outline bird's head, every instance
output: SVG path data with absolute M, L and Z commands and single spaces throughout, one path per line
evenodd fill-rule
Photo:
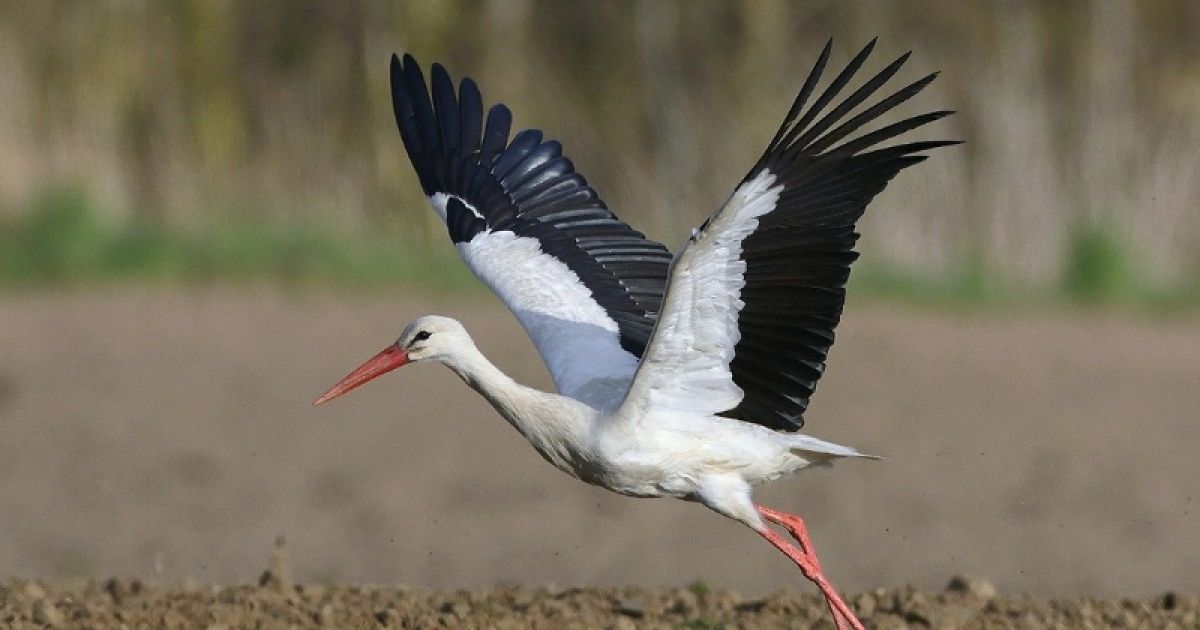
M 395 342 L 361 365 L 340 381 L 312 404 L 319 405 L 348 392 L 379 376 L 410 363 L 433 361 L 445 362 L 453 356 L 456 350 L 465 346 L 474 346 L 463 325 L 454 319 L 438 316 L 424 316 L 415 320 L 406 327 Z

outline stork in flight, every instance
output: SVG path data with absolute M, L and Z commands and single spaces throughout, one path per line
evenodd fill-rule
M 545 393 L 517 383 L 486 360 L 459 321 L 439 316 L 418 317 L 393 343 L 340 381 L 313 404 L 321 404 L 407 363 L 440 362 L 482 395 L 552 465 L 582 481 L 633 497 L 670 497 L 695 501 L 748 526 L 789 557 L 822 592 L 838 627 L 863 627 L 826 578 L 800 518 L 753 503 L 753 486 L 835 459 L 871 455 L 798 433 L 839 324 L 856 239 L 855 225 L 868 203 L 900 170 L 925 160 L 927 151 L 957 142 L 941 140 L 879 145 L 952 113 L 936 110 L 860 133 L 861 128 L 924 89 L 937 75 L 932 74 L 867 104 L 909 58 L 903 55 L 842 99 L 837 99 L 873 50 L 873 40 L 809 103 L 827 63 L 833 42 L 827 43 L 768 148 L 720 208 L 705 220 L 675 255 L 614 217 L 555 141 L 533 128 L 509 137 L 512 115 L 503 103 L 492 106 L 484 119 L 481 92 L 469 77 L 456 88 L 444 67 L 434 63 L 429 84 L 412 56 L 390 60 L 393 107 L 400 134 L 424 190 L 463 260 L 513 311 L 548 366 L 559 393 Z M 795 546 L 767 525 L 778 524 L 797 541 Z

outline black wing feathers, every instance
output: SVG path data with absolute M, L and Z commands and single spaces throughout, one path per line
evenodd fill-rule
M 477 160 L 481 164 L 491 164 L 497 155 L 505 149 L 512 122 L 511 113 L 508 108 L 501 104 L 493 105 L 489 112 L 487 122 Z M 469 82 L 464 78 L 464 83 Z
M 403 62 L 393 56 L 391 64 L 393 107 L 401 137 L 427 197 L 441 192 L 452 198 L 447 204 L 447 226 L 453 242 L 467 242 L 483 231 L 506 231 L 539 240 L 542 250 L 567 265 L 591 291 L 593 296 L 619 326 L 622 348 L 641 357 L 659 310 L 671 257 L 667 249 L 618 220 L 574 168 L 557 141 L 544 139 L 541 130 L 522 130 L 509 143 L 512 115 L 502 103 L 491 107 L 484 124 L 482 98 L 473 80 L 463 79 L 456 94 L 452 79 L 440 64 L 432 65 L 429 88 L 414 58 L 406 54 Z
M 926 159 L 921 152 L 957 142 L 925 141 L 871 149 L 906 132 L 949 115 L 945 110 L 914 116 L 848 140 L 844 140 L 923 89 L 937 76 L 929 75 L 894 92 L 845 121 L 845 117 L 868 101 L 904 64 L 907 54 L 888 65 L 822 116 L 863 65 L 875 45 L 873 40 L 843 69 L 805 111 L 827 63 L 832 44 L 827 44 L 766 152 L 743 181 L 748 181 L 768 170 L 784 188 L 774 210 L 760 218 L 757 229 L 744 239 L 742 257 L 746 266 L 738 324 L 740 336 L 730 368 L 735 383 L 744 390 L 744 400 L 726 415 L 787 432 L 803 427 L 803 414 L 822 372 L 842 312 L 850 266 L 858 255 L 852 248 L 859 237 L 854 227 L 868 204 L 900 170 Z

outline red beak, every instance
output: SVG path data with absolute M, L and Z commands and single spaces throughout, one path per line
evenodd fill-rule
M 314 401 L 313 405 L 319 405 L 348 392 L 375 378 L 409 363 L 408 352 L 397 344 L 392 344 L 357 368 L 336 384 L 323 395 Z

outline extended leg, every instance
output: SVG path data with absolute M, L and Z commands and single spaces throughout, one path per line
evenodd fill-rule
M 799 517 L 782 513 L 755 505 L 758 512 L 768 521 L 779 524 L 784 527 L 797 538 L 800 548 L 794 546 L 772 530 L 765 526 L 757 532 L 765 539 L 795 562 L 804 576 L 816 585 L 825 598 L 836 625 L 841 630 L 845 630 L 844 620 L 855 630 L 866 630 L 824 575 L 808 538 L 806 529 Z

